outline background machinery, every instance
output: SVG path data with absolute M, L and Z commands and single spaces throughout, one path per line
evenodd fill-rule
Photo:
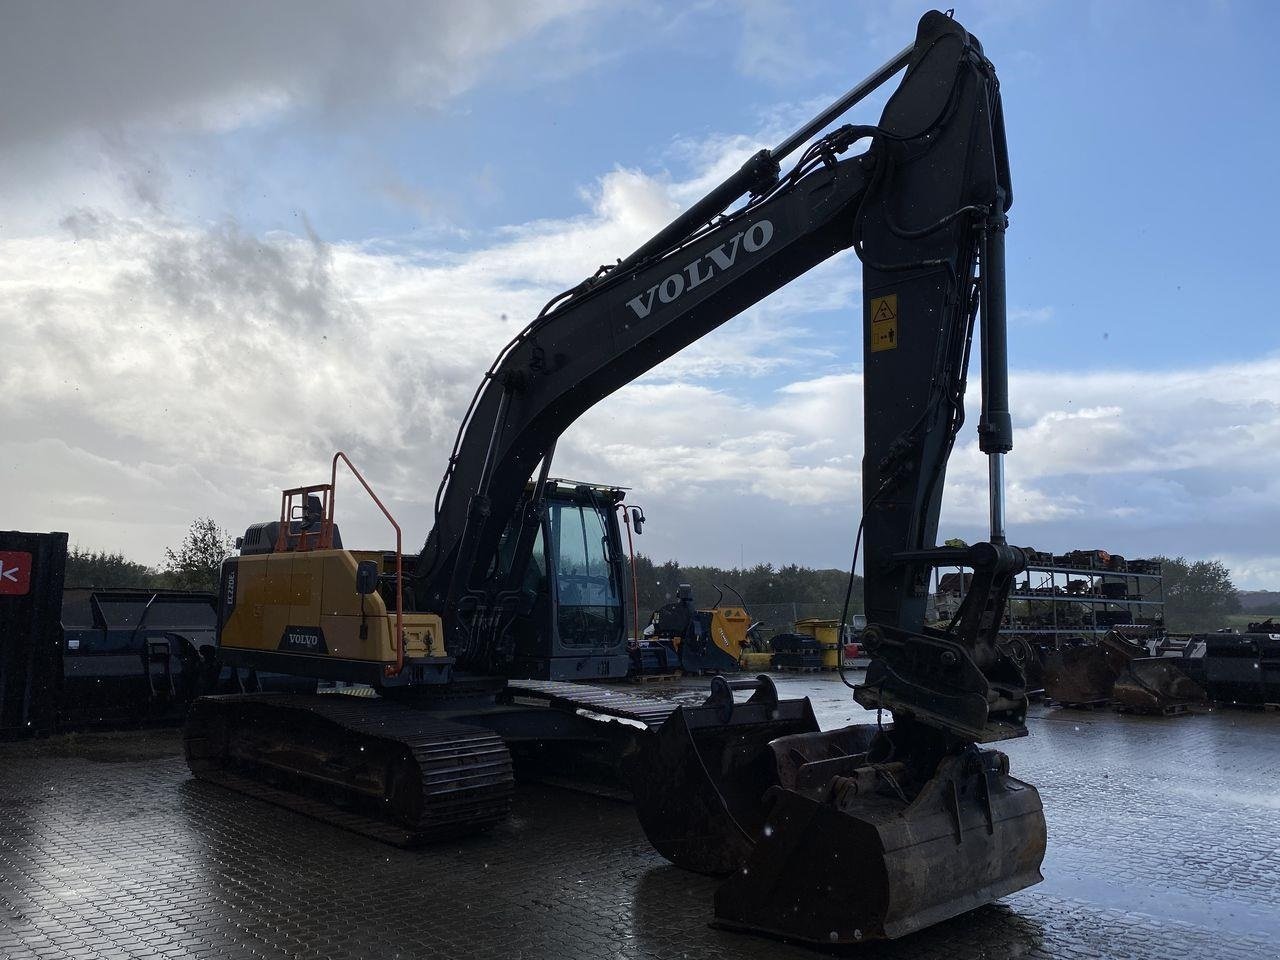
M 1047 653 L 1043 660 L 1043 683 L 1046 698 L 1063 705 L 1084 707 L 1112 704 L 1122 711 L 1149 714 L 1177 713 L 1207 702 L 1207 693 L 1189 677 L 1180 660 L 1151 655 L 1147 645 L 1128 636 L 1122 629 L 1112 629 L 1101 637 L 1063 645 Z
M 343 550 L 332 518 L 338 456 L 329 483 L 286 491 L 280 518 L 224 568 L 220 604 L 221 655 L 227 663 L 370 684 L 378 697 L 251 694 L 197 700 L 186 730 L 187 757 L 195 774 L 398 843 L 481 829 L 505 816 L 514 765 L 537 772 L 554 765 L 624 767 L 648 838 L 673 863 L 728 877 L 716 897 L 716 923 L 830 945 L 901 935 L 1037 882 L 1046 840 L 1037 790 L 1011 776 L 1007 757 L 986 745 L 1027 734 L 1025 678 L 997 634 L 1007 595 L 1026 554 L 1005 542 L 1002 457 L 1012 446 L 1005 357 L 1004 233 L 1011 194 L 998 81 L 978 42 L 950 17 L 933 11 L 922 17 L 914 43 L 773 150 L 765 150 L 630 255 L 552 300 L 493 361 L 463 421 L 436 499 L 434 525 L 419 556 L 404 557 L 397 525 L 395 552 Z M 607 488 L 565 488 L 548 479 L 556 439 L 592 405 L 832 255 L 853 247 L 863 268 L 865 405 L 862 524 L 869 670 L 853 697 L 894 721 L 820 732 L 807 700 L 781 700 L 767 677 L 714 680 L 705 706 L 689 707 L 551 678 L 613 676 L 626 662 L 617 573 L 621 559 Z M 967 548 L 935 546 L 945 467 L 961 425 L 969 355 L 976 335 L 983 366 L 980 443 L 990 462 L 991 540 Z M 944 628 L 924 626 L 928 584 L 937 566 L 967 566 L 974 574 L 960 609 Z M 829 126 L 844 112 L 906 68 L 877 125 Z M 801 158 L 783 175 L 779 162 L 799 150 Z
M 756 624 L 747 612 L 744 601 L 738 596 L 739 605 L 724 604 L 724 590 L 718 588 L 719 595 L 711 608 L 697 608 L 690 584 L 679 584 L 675 600 L 654 611 L 648 627 L 631 651 L 632 675 L 657 675 L 682 672 L 693 675 L 708 673 L 735 673 L 740 670 L 743 653 L 749 649 L 749 633 Z

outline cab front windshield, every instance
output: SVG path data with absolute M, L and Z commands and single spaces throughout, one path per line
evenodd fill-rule
M 602 515 L 590 505 L 563 502 L 551 504 L 549 512 L 550 529 L 556 561 L 556 585 L 558 600 L 558 623 L 561 642 L 570 645 L 591 645 L 613 642 L 621 625 L 621 603 L 613 566 L 609 563 L 608 529 Z

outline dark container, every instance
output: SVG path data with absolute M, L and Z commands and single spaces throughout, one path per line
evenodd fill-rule
M 0 739 L 51 733 L 56 721 L 61 648 L 60 616 L 68 537 L 67 533 L 30 533 L 0 530 Z

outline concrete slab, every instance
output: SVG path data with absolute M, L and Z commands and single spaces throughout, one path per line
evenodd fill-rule
M 511 821 L 486 836 L 412 852 L 390 848 L 189 779 L 175 734 L 160 732 L 7 746 L 0 750 L 0 957 L 316 957 L 567 957 L 778 958 L 815 956 L 813 951 L 709 928 L 713 881 L 681 872 L 653 853 L 625 804 L 544 787 L 521 787 Z M 864 956 L 930 958 L 1256 958 L 1280 956 L 1280 714 L 1229 712 L 1161 719 L 1038 708 L 1030 721 L 1032 737 L 1004 745 L 1016 774 L 1041 788 L 1050 832 L 1044 884 L 896 943 L 856 950 Z M 824 728 L 867 718 L 832 675 L 778 677 L 784 695 L 811 695 Z M 651 695 L 698 699 L 702 683 L 635 687 Z

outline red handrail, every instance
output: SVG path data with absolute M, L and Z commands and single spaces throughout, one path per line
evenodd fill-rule
M 305 509 L 307 495 L 324 492 L 327 499 L 331 499 L 332 485 L 317 484 L 283 490 L 280 522 L 274 547 L 274 552 L 285 552 L 289 550 L 288 539 L 291 535 L 292 508 L 295 497 L 300 498 Z M 301 553 L 309 549 L 331 549 L 332 522 L 326 522 L 322 521 L 321 528 L 315 535 L 317 544 L 313 547 L 308 544 L 309 530 L 298 530 L 298 540 L 293 549 Z
M 384 669 L 384 676 L 397 677 L 404 669 L 405 647 L 403 623 L 402 531 L 399 525 L 346 454 L 340 451 L 333 455 L 330 494 L 322 538 L 323 542 L 332 543 L 332 537 L 336 483 L 336 473 L 339 459 L 344 462 L 394 528 L 396 535 L 396 633 L 394 645 L 396 649 L 396 661 L 394 667 L 388 664 Z

